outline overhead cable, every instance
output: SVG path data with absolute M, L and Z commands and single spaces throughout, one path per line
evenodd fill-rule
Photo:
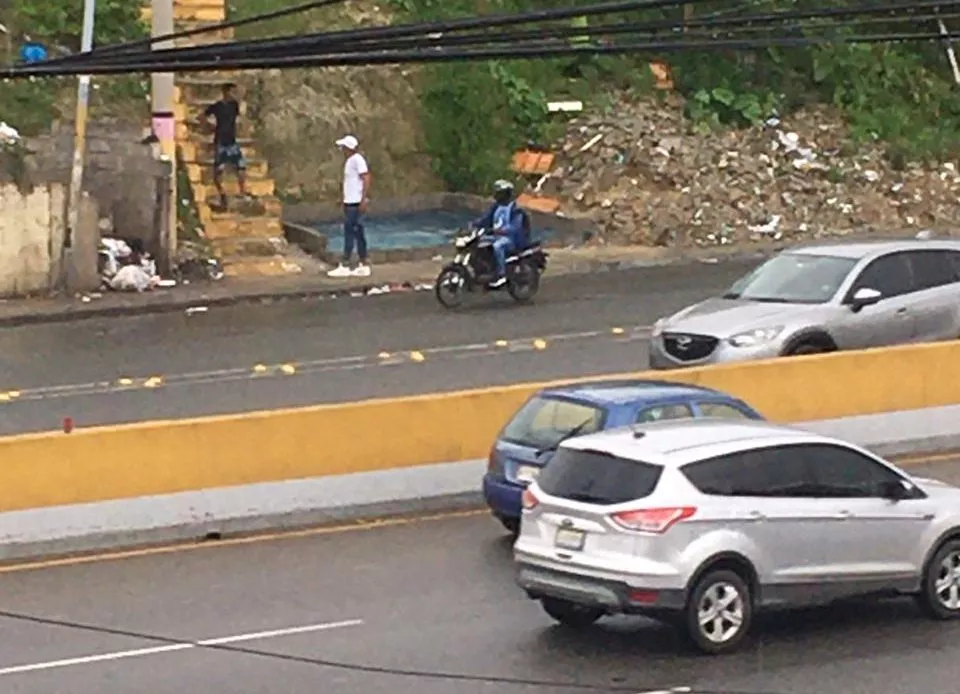
M 50 66 L 34 65 L 1 71 L 0 78 L 23 78 L 49 76 L 71 76 L 82 73 L 95 75 L 161 72 L 193 72 L 227 70 L 411 64 L 423 64 L 462 61 L 531 59 L 580 55 L 608 55 L 653 52 L 728 50 L 748 50 L 778 47 L 805 47 L 830 44 L 924 42 L 960 39 L 960 31 L 943 34 L 938 31 L 910 32 L 824 37 L 805 37 L 787 36 L 747 39 L 722 39 L 630 42 L 583 46 L 557 42 L 519 46 L 465 50 L 406 50 L 290 56 L 236 58 L 231 60 L 205 59 L 186 61 L 156 61 L 146 60 L 125 65 L 109 64 L 86 64 L 82 66 Z

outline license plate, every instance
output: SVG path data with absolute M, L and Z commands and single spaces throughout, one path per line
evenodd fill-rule
M 560 528 L 557 532 L 555 538 L 555 547 L 571 550 L 582 550 L 585 542 L 585 535 L 584 531 Z
M 540 472 L 539 468 L 532 466 L 521 466 L 517 469 L 516 476 L 517 480 L 523 482 L 531 482 L 535 480 Z

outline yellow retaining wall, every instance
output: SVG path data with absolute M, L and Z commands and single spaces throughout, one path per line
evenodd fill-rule
M 0 438 L 0 511 L 6 511 L 355 472 L 380 470 L 484 457 L 501 425 L 532 392 L 549 384 L 539 383 L 459 392 L 187 420 L 156 422 Z M 772 420 L 785 422 L 813 420 L 960 404 L 960 343 L 943 343 L 794 358 L 651 374 L 626 374 L 702 385 L 723 390 L 744 399 Z

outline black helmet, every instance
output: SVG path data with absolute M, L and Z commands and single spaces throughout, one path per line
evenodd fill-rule
M 494 182 L 494 198 L 497 204 L 502 205 L 508 204 L 513 200 L 514 192 L 514 185 L 509 181 L 501 179 Z

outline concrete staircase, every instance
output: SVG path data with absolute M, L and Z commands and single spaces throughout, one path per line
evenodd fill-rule
M 228 212 L 215 211 L 209 204 L 219 202 L 213 179 L 213 159 L 212 132 L 197 126 L 205 108 L 220 97 L 222 84 L 230 81 L 238 83 L 241 99 L 244 91 L 244 77 L 239 72 L 177 74 L 174 112 L 176 117 L 176 140 L 180 165 L 185 167 L 205 236 L 223 262 L 227 276 L 256 276 L 288 274 L 298 268 L 283 256 L 282 204 L 275 194 L 275 184 L 266 161 L 257 150 L 252 124 L 244 117 L 246 104 L 241 103 L 241 118 L 238 124 L 238 140 L 247 161 L 247 189 L 258 199 L 251 203 L 233 199 Z M 174 0 L 175 30 L 188 30 L 217 24 L 226 20 L 226 0 Z M 233 32 L 230 28 L 177 40 L 178 47 L 233 40 Z M 224 187 L 228 195 L 237 196 L 239 191 L 234 172 L 228 168 L 224 175 Z M 150 22 L 149 6 L 144 12 L 144 20 Z

